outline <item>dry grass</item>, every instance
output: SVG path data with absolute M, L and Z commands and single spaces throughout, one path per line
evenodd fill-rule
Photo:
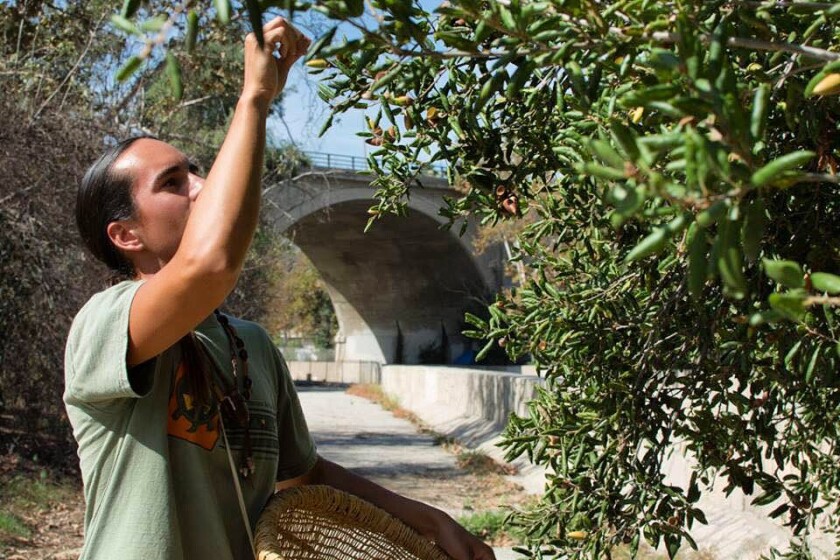
M 444 435 L 435 441 L 446 450 L 456 456 L 456 463 L 458 467 L 472 474 L 489 476 L 494 475 L 508 476 L 517 474 L 518 470 L 514 465 L 500 463 L 492 458 L 484 451 L 477 449 L 470 449 L 465 447 L 455 440 Z
M 420 419 L 412 412 L 401 407 L 398 400 L 384 393 L 380 385 L 373 384 L 353 384 L 348 387 L 347 394 L 364 398 L 378 404 L 384 409 L 392 413 L 395 417 L 407 420 L 419 427 L 424 431 L 429 431 Z

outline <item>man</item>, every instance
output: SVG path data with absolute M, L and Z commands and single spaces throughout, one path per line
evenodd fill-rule
M 441 511 L 397 495 L 317 456 L 284 362 L 260 326 L 214 313 L 237 282 L 257 223 L 267 113 L 272 100 L 283 90 L 290 67 L 309 47 L 309 41 L 281 17 L 264 26 L 264 48 L 259 46 L 253 34 L 246 37 L 244 83 L 231 126 L 207 179 L 200 178 L 186 157 L 170 145 L 151 138 L 130 138 L 107 151 L 87 172 L 77 195 L 76 219 L 85 245 L 123 281 L 94 296 L 76 316 L 68 340 L 65 363 L 65 403 L 77 439 L 86 497 L 85 542 L 82 558 L 161 559 L 241 559 L 253 556 L 245 527 L 253 524 L 276 486 L 321 483 L 358 495 L 398 517 L 459 560 L 493 558 L 492 551 Z M 244 513 L 240 511 L 235 480 L 240 483 Z M 280 58 L 271 54 L 279 46 Z

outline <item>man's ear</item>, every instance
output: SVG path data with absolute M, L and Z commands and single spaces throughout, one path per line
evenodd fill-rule
M 106 232 L 111 241 L 118 250 L 126 252 L 137 252 L 142 251 L 145 247 L 141 239 L 137 234 L 132 221 L 128 220 L 122 221 L 115 221 L 108 224 Z

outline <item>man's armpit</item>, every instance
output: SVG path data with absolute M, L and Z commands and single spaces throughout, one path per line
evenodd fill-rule
M 135 366 L 128 367 L 127 372 L 128 381 L 132 389 L 138 396 L 142 397 L 148 395 L 152 388 L 154 383 L 154 378 L 158 357 L 155 357 Z
M 275 491 L 279 491 L 298 486 L 316 483 L 316 470 L 318 469 L 321 458 L 317 457 L 314 465 L 305 474 L 289 479 L 281 481 L 277 481 L 275 484 Z

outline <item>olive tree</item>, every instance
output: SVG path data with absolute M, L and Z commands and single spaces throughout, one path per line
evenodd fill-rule
M 377 202 L 370 209 L 369 228 L 385 213 L 403 214 L 418 175 L 434 162 L 446 162 L 454 192 L 440 212 L 462 233 L 469 219 L 485 224 L 531 216 L 518 235 L 514 258 L 525 269 L 520 285 L 500 295 L 484 319 L 468 315 L 472 335 L 503 347 L 511 358 L 530 355 L 547 382 L 523 417 L 511 417 L 503 442 L 510 457 L 523 455 L 549 470 L 546 492 L 535 509 L 517 518 L 529 536 L 532 556 L 607 559 L 615 547 L 626 543 L 634 556 L 643 540 L 674 555 L 683 542 L 692 545 L 691 526 L 707 521 L 697 502 L 716 480 L 749 496 L 797 535 L 788 556 L 808 557 L 807 535 L 819 526 L 831 532 L 840 524 L 840 313 L 840 228 L 837 165 L 840 71 L 839 6 L 823 2 L 705 0 L 445 0 L 431 12 L 411 0 L 317 0 L 314 4 L 254 2 L 230 6 L 223 0 L 202 14 L 242 8 L 254 23 L 265 9 L 317 10 L 336 25 L 314 43 L 306 63 L 319 80 L 319 92 L 336 114 L 362 107 L 371 115 L 362 137 L 377 149 L 370 156 Z M 692 462 L 691 479 L 679 485 L 663 475 L 663 463 L 676 448 Z M 185 40 L 190 45 L 198 31 L 189 16 Z

